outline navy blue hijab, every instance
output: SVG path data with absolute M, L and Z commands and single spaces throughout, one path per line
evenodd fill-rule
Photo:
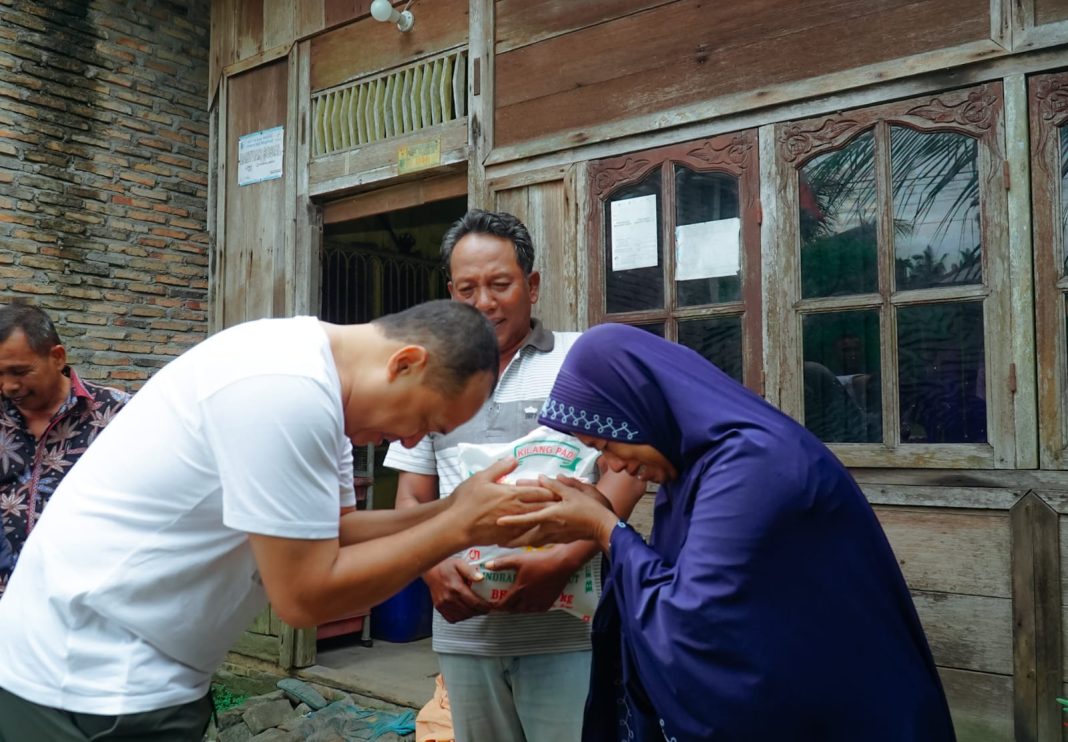
M 693 351 L 629 326 L 601 325 L 586 332 L 569 352 L 539 419 L 553 429 L 615 441 L 650 444 L 675 464 L 679 478 L 660 487 L 654 507 L 654 524 L 648 544 L 629 527 L 613 532 L 602 600 L 594 620 L 594 663 L 584 725 L 584 740 L 801 740 L 813 742 L 944 742 L 955 739 L 944 694 L 912 600 L 889 545 L 864 495 L 834 455 L 804 428 L 760 399 Z

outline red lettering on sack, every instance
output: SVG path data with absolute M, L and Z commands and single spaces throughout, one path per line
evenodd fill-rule
M 467 559 L 470 561 L 477 560 L 481 558 L 480 550 L 472 548 L 467 553 Z
M 509 591 L 505 589 L 496 589 L 496 588 L 491 591 L 491 601 L 498 601 L 503 600 L 507 596 Z

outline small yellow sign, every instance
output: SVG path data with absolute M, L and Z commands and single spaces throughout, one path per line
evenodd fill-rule
M 403 174 L 417 171 L 440 165 L 441 160 L 440 147 L 440 139 L 435 139 L 399 148 L 398 153 L 398 173 Z

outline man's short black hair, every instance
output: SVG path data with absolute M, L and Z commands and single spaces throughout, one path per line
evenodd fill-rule
M 471 378 L 483 372 L 490 372 L 495 386 L 499 368 L 499 352 L 498 343 L 493 326 L 481 312 L 466 304 L 450 300 L 434 300 L 419 304 L 400 312 L 379 317 L 372 322 L 387 338 L 427 348 L 430 358 L 430 378 L 435 388 L 447 397 L 453 397 L 461 393 Z
M 441 248 L 441 256 L 446 275 L 451 281 L 451 257 L 457 242 L 469 233 L 485 234 L 507 239 L 513 243 L 517 261 L 525 276 L 529 276 L 533 272 L 534 258 L 534 250 L 531 237 L 525 225 L 515 216 L 506 212 L 492 212 L 479 209 L 471 209 L 463 217 L 453 224 L 443 237 Z
M 47 355 L 54 346 L 62 344 L 60 338 L 50 317 L 41 309 L 22 300 L 16 300 L 0 308 L 0 342 L 6 342 L 15 330 L 21 330 L 25 335 L 31 349 L 40 356 Z

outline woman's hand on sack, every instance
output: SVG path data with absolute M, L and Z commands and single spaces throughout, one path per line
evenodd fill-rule
M 560 549 L 544 549 L 521 552 L 498 557 L 484 564 L 484 570 L 516 570 L 515 580 L 506 598 L 495 606 L 496 610 L 518 613 L 543 612 L 550 609 L 565 587 L 577 567 L 571 560 L 561 556 Z
M 508 515 L 530 514 L 557 499 L 557 495 L 543 486 L 531 485 L 509 485 L 497 483 L 499 479 L 515 469 L 517 463 L 514 458 L 506 458 L 473 475 L 458 486 L 449 498 L 449 515 L 464 531 L 467 544 L 492 544 L 513 540 L 518 532 L 514 529 L 508 530 L 498 523 L 499 519 Z
M 472 590 L 471 583 L 481 580 L 482 576 L 478 568 L 459 558 L 451 558 L 446 560 L 424 573 L 423 578 L 429 589 L 434 606 L 447 622 L 454 623 L 488 613 L 494 606 Z
M 609 502 L 594 486 L 572 478 L 560 476 L 556 480 L 542 476 L 538 478 L 541 486 L 553 493 L 559 501 L 527 513 L 501 517 L 498 522 L 502 527 L 515 528 L 520 527 L 529 529 L 524 535 L 506 544 L 510 546 L 539 545 L 569 542 L 582 539 L 596 540 L 606 552 L 609 539 L 618 519 Z

